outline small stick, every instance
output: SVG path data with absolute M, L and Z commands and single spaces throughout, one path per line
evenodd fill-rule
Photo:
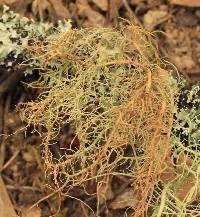
M 0 172 L 1 172 L 7 168 L 15 159 L 18 155 L 20 151 L 18 151 L 20 150 L 16 151 L 10 159 L 4 164 L 0 170 Z

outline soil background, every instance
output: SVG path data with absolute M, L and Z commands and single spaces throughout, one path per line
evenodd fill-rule
M 4 0 L 0 0 L 0 6 L 7 4 L 15 12 L 32 19 L 45 22 L 56 22 L 63 19 L 71 19 L 73 28 L 105 26 L 117 27 L 121 18 L 124 18 L 151 31 L 156 31 L 156 35 L 160 52 L 166 61 L 171 62 L 188 81 L 189 84 L 200 82 L 200 0 L 90 0 Z M 30 134 L 24 135 L 24 132 L 19 132 L 8 138 L 5 136 L 1 136 L 0 141 L 0 169 L 2 180 L 0 183 L 1 194 L 4 189 L 8 194 L 12 204 L 7 203 L 7 209 L 14 207 L 21 216 L 36 217 L 60 216 L 61 217 L 89 217 L 88 208 L 78 201 L 72 198 L 78 196 L 90 204 L 95 203 L 94 196 L 88 196 L 86 198 L 79 188 L 75 189 L 71 198 L 66 198 L 56 194 L 44 200 L 37 206 L 30 210 L 28 208 L 41 199 L 51 193 L 50 189 L 46 185 L 40 153 L 40 140 L 39 136 Z M 20 121 L 19 116 L 15 110 L 16 103 L 34 99 L 37 91 L 26 88 L 21 81 L 28 82 L 36 78 L 26 77 L 21 74 L 17 74 L 10 72 L 13 76 L 7 76 L 0 70 L 0 134 L 11 134 L 24 125 Z M 133 196 L 129 183 L 129 181 L 122 177 L 117 179 L 113 179 L 111 184 L 113 189 L 107 196 L 111 198 L 109 201 L 110 210 L 102 206 L 100 210 L 100 216 L 119 217 L 123 216 L 123 210 L 128 204 L 117 205 L 117 200 L 124 198 L 131 199 Z M 59 211 L 59 214 L 53 215 Z

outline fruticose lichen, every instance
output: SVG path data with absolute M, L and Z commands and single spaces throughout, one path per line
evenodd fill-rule
M 200 210 L 199 203 L 199 186 L 200 158 L 199 146 L 200 108 L 199 85 L 186 89 L 186 85 L 182 80 L 177 81 L 172 77 L 167 65 L 159 56 L 152 34 L 139 27 L 126 23 L 118 29 L 104 28 L 91 28 L 76 30 L 69 30 L 69 23 L 64 23 L 68 28 L 55 29 L 52 25 L 42 24 L 37 24 L 25 18 L 21 18 L 6 9 L 0 23 L 0 37 L 1 45 L 0 60 L 2 64 L 13 65 L 7 58 L 11 54 L 17 59 L 21 54 L 25 64 L 29 63 L 28 72 L 35 68 L 39 71 L 40 79 L 28 85 L 32 87 L 41 88 L 42 92 L 36 101 L 18 105 L 21 117 L 34 132 L 38 132 L 42 138 L 42 155 L 48 182 L 55 191 L 62 191 L 66 194 L 76 187 L 82 188 L 87 191 L 87 183 L 91 181 L 96 183 L 97 204 L 96 208 L 98 216 L 98 209 L 102 202 L 99 191 L 104 186 L 109 185 L 113 176 L 127 176 L 131 181 L 131 185 L 137 196 L 137 202 L 132 204 L 133 216 L 198 216 Z M 73 130 L 72 136 L 64 135 L 65 131 L 70 128 Z M 64 136 L 64 141 L 60 135 Z M 185 104 L 181 104 L 182 100 Z

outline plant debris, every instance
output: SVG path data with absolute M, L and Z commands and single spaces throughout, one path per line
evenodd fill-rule
M 158 184 L 162 170 L 164 161 L 170 151 L 170 136 L 173 120 L 173 98 L 175 90 L 169 73 L 161 68 L 164 64 L 159 57 L 151 35 L 151 34 L 131 24 L 123 26 L 117 31 L 107 28 L 93 28 L 77 30 L 73 30 L 54 36 L 48 41 L 27 48 L 36 60 L 32 64 L 37 64 L 41 69 L 41 78 L 30 86 L 35 87 L 41 87 L 46 89 L 35 102 L 28 102 L 19 106 L 22 119 L 26 120 L 29 126 L 33 125 L 34 131 L 38 131 L 38 126 L 44 127 L 43 140 L 43 156 L 46 168 L 46 174 L 53 182 L 55 190 L 69 190 L 76 186 L 83 186 L 87 180 L 96 180 L 97 184 L 113 175 L 126 175 L 133 179 L 132 187 L 139 192 L 140 196 L 139 202 L 133 208 L 136 216 L 146 213 L 149 199 L 153 193 L 154 187 Z M 62 125 L 72 126 L 74 130 L 74 137 L 68 146 L 59 147 L 63 150 L 56 155 L 50 150 L 57 145 L 56 138 L 61 131 Z M 77 138 L 78 142 L 74 143 Z
M 200 1 L 198 0 L 170 0 L 171 5 L 172 4 L 184 6 L 195 7 L 200 7 Z

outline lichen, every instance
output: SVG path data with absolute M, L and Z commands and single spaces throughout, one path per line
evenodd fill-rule
M 66 31 L 71 28 L 70 21 L 64 21 L 58 23 L 57 28 L 52 24 L 48 23 L 36 22 L 25 17 L 21 17 L 19 14 L 15 13 L 9 9 L 10 8 L 4 5 L 3 14 L 0 20 L 0 65 L 7 68 L 14 67 L 16 70 L 22 66 L 20 64 L 26 59 L 28 54 L 25 51 L 26 46 L 33 44 L 40 38 L 41 41 L 51 36 L 52 34 L 64 31 Z M 32 74 L 33 66 L 27 66 L 25 70 L 25 74 Z

